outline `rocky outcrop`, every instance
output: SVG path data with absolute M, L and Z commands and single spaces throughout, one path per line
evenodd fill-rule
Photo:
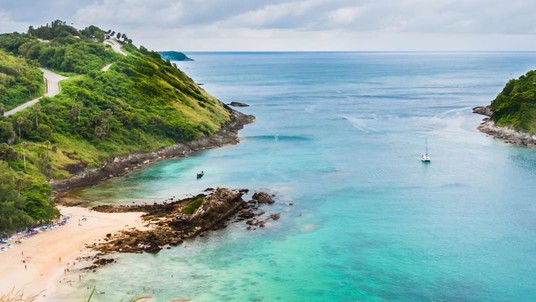
M 224 188 L 217 188 L 209 193 L 167 203 L 156 203 L 152 205 L 124 205 L 120 206 L 110 205 L 102 205 L 94 207 L 93 210 L 107 213 L 130 212 L 145 212 L 142 218 L 149 228 L 145 230 L 131 229 L 122 231 L 115 235 L 109 234 L 102 241 L 90 247 L 99 252 L 101 256 L 113 252 L 134 253 L 145 252 L 154 253 L 159 251 L 165 246 L 175 246 L 181 244 L 184 240 L 193 238 L 205 232 L 226 227 L 225 222 L 236 216 L 235 223 L 245 220 L 249 230 L 256 226 L 264 227 L 268 219 L 277 220 L 281 217 L 279 213 L 272 214 L 267 218 L 260 217 L 267 212 L 259 209 L 259 202 L 246 202 L 241 198 L 249 190 L 232 190 Z M 260 192 L 256 195 L 267 197 L 273 202 L 273 198 L 267 193 Z
M 493 112 L 492 111 L 491 106 L 479 106 L 473 108 L 473 113 L 479 114 L 487 116 L 483 121 L 477 128 L 480 131 L 487 134 L 499 139 L 503 140 L 507 143 L 523 146 L 532 147 L 536 146 L 536 135 L 532 135 L 527 133 L 515 130 L 511 128 L 497 125 L 491 118 Z
M 475 107 L 472 109 L 473 113 L 484 115 L 490 117 L 491 117 L 492 113 L 492 111 L 491 106 L 487 105 L 489 106 L 479 106 Z
M 266 204 L 270 204 L 274 203 L 274 201 L 271 195 L 265 192 L 257 192 L 253 194 L 252 199 L 253 200 L 258 202 L 262 204 L 262 203 Z
M 250 115 L 246 115 L 232 109 L 228 106 L 224 105 L 227 110 L 231 113 L 231 119 L 216 133 L 208 137 L 204 137 L 190 142 L 164 147 L 153 152 L 143 153 L 134 153 L 115 157 L 105 161 L 101 167 L 85 169 L 81 172 L 67 179 L 59 180 L 51 180 L 52 189 L 57 193 L 65 192 L 76 188 L 94 185 L 104 180 L 114 177 L 121 176 L 131 171 L 164 159 L 179 157 L 183 157 L 198 151 L 219 147 L 225 145 L 238 143 L 238 132 L 245 125 L 254 121 L 254 116 Z
M 128 253 L 147 252 L 153 253 L 159 251 L 166 245 L 175 246 L 182 243 L 186 239 L 193 238 L 202 232 L 221 228 L 226 219 L 235 214 L 246 203 L 242 198 L 244 191 L 231 190 L 224 188 L 219 188 L 207 195 L 203 194 L 170 203 L 149 205 L 117 206 L 97 206 L 92 209 L 103 212 L 121 212 L 142 211 L 147 213 L 142 216 L 143 221 L 149 226 L 147 230 L 132 229 L 123 231 L 115 235 L 107 236 L 102 243 L 95 244 L 92 248 L 104 254 L 112 252 L 124 252 Z
M 536 135 L 533 135 L 515 130 L 507 127 L 503 127 L 499 126 L 492 120 L 487 119 L 479 125 L 478 128 L 481 132 L 488 134 L 496 138 L 504 140 L 507 143 L 523 146 L 532 147 L 536 146 Z
M 241 102 L 234 101 L 228 104 L 231 106 L 236 107 L 249 107 L 249 105 L 245 103 Z

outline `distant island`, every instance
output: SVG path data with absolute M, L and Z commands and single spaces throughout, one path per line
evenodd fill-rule
M 536 81 L 536 71 L 533 70 L 528 72 L 517 79 L 513 79 L 508 82 L 503 89 L 491 103 L 490 105 L 477 107 L 473 108 L 474 113 L 482 114 L 488 116 L 478 128 L 480 131 L 504 140 L 509 143 L 526 146 L 536 146 L 536 87 L 534 84 Z
M 164 60 L 177 61 L 195 61 L 184 54 L 185 53 L 175 51 L 160 51 L 159 53 Z

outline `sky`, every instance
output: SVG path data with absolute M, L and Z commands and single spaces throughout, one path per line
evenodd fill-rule
M 29 25 L 38 26 L 59 18 L 79 28 L 92 24 L 106 30 L 110 29 L 127 34 L 135 43 L 156 50 L 211 51 L 531 51 L 536 50 L 536 0 L 310 0 L 78 0 L 0 0 L 0 32 L 26 31 Z

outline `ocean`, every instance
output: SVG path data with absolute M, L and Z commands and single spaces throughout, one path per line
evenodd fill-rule
M 79 192 L 91 204 L 127 202 L 150 202 L 196 194 L 208 187 L 248 188 L 253 191 L 264 190 L 276 195 L 276 204 L 264 208 L 267 213 L 280 213 L 282 218 L 254 231 L 247 231 L 245 224 L 233 224 L 224 229 L 156 254 L 119 255 L 116 263 L 84 275 L 78 294 L 87 297 L 94 285 L 99 293 L 91 301 L 121 301 L 140 295 L 152 295 L 155 302 L 182 298 L 194 301 L 533 301 L 536 297 L 536 150 L 508 145 L 475 130 L 483 117 L 471 113 L 471 107 L 489 104 L 508 81 L 536 67 L 536 52 L 332 52 L 186 53 L 194 61 L 175 63 L 206 90 L 224 102 L 239 101 L 252 105 L 239 110 L 256 116 L 256 122 L 245 127 L 240 133 L 241 144 L 201 152 L 187 158 L 162 161 L 126 176 Z M 432 163 L 427 165 L 420 162 L 426 140 Z M 202 169 L 206 175 L 197 182 L 195 174 Z

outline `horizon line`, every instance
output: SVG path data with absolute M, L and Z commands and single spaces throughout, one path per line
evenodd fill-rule
M 536 52 L 536 50 L 180 50 L 167 49 L 163 50 L 156 50 L 157 52 L 172 51 L 180 52 L 199 53 L 527 53 Z

